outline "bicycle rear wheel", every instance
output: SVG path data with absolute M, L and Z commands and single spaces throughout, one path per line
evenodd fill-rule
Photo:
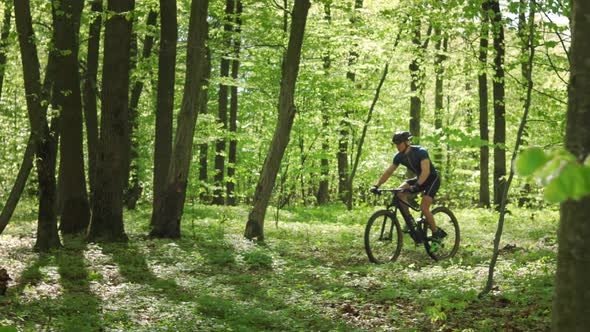
M 395 214 L 387 210 L 380 210 L 373 214 L 368 220 L 365 231 L 365 249 L 370 261 L 377 264 L 395 261 L 399 255 L 403 244 L 403 235 L 399 223 L 396 218 Z
M 432 211 L 437 227 L 442 229 L 447 235 L 440 243 L 433 244 L 432 236 L 432 232 L 427 222 L 422 223 L 423 231 L 426 236 L 426 240 L 424 243 L 425 248 L 429 256 L 433 259 L 437 261 L 452 258 L 457 252 L 459 248 L 460 238 L 460 232 L 458 222 L 453 213 L 447 207 L 437 207 Z

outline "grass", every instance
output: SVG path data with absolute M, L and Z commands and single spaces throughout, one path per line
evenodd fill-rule
M 370 264 L 364 252 L 363 241 L 364 223 L 375 207 L 362 207 L 350 212 L 338 205 L 320 208 L 300 207 L 280 211 L 278 221 L 274 209 L 269 211 L 265 229 L 267 241 L 264 245 L 257 245 L 242 238 L 248 207 L 189 206 L 185 210 L 182 239 L 176 241 L 146 239 L 150 208 L 145 205 L 126 213 L 126 230 L 131 240 L 125 244 L 87 244 L 80 238 L 63 238 L 64 248 L 47 255 L 32 253 L 35 231 L 31 208 L 21 208 L 0 239 L 0 267 L 6 267 L 13 280 L 5 297 L 0 296 L 0 327 L 13 327 L 20 331 L 56 330 L 61 331 L 362 331 L 544 331 L 549 329 L 556 256 L 557 212 L 512 209 L 507 218 L 492 294 L 480 300 L 477 295 L 485 283 L 498 214 L 487 210 L 455 210 L 461 226 L 462 245 L 458 255 L 450 261 L 433 262 L 421 247 L 415 247 L 407 237 L 398 263 L 379 265 Z

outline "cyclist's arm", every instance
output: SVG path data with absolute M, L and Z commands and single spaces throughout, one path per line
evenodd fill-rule
M 389 166 L 384 172 L 375 185 L 378 186 L 379 186 L 386 182 L 395 171 L 397 169 L 397 165 L 392 163 Z
M 425 183 L 428 178 L 430 174 L 430 161 L 428 158 L 421 160 L 420 165 L 421 163 L 421 172 L 418 178 L 417 182 L 420 186 Z

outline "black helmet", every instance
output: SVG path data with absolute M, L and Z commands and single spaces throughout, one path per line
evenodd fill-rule
M 408 140 L 412 138 L 412 136 L 410 132 L 406 131 L 400 131 L 398 132 L 397 132 L 393 135 L 392 142 L 396 144 L 399 144 Z

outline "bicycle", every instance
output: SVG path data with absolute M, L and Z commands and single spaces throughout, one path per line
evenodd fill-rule
M 447 259 L 453 257 L 459 249 L 460 233 L 458 222 L 453 213 L 447 207 L 437 207 L 432 210 L 437 226 L 445 231 L 447 235 L 442 241 L 434 240 L 428 223 L 421 212 L 419 220 L 415 221 L 409 210 L 405 211 L 401 207 L 400 203 L 417 212 L 421 209 L 403 200 L 398 197 L 398 193 L 407 192 L 407 189 L 378 189 L 378 194 L 387 192 L 395 194 L 392 200 L 385 209 L 375 212 L 369 219 L 366 226 L 364 239 L 366 252 L 370 261 L 374 263 L 394 262 L 400 254 L 403 244 L 403 233 L 397 215 L 398 209 L 407 226 L 407 232 L 417 246 L 423 244 L 429 256 L 436 261 Z

